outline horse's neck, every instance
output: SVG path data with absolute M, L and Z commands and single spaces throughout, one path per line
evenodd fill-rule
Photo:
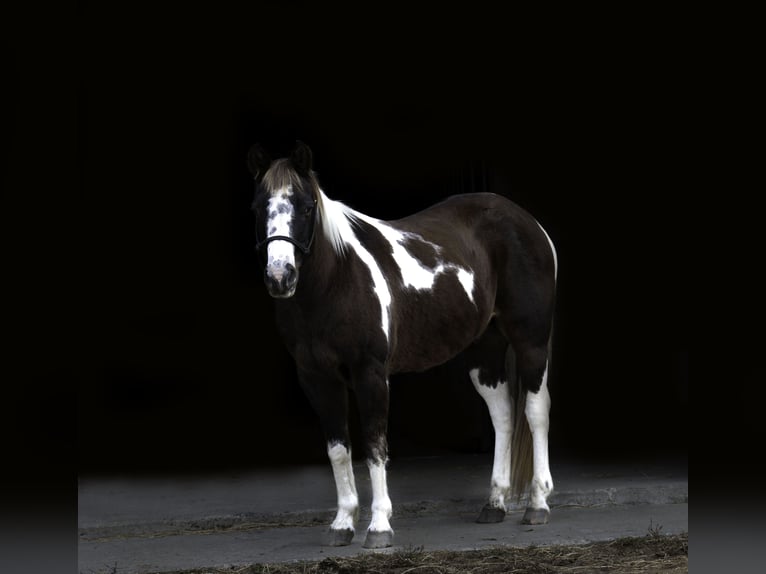
M 313 305 L 325 301 L 331 291 L 337 288 L 337 283 L 340 274 L 341 264 L 339 257 L 333 250 L 328 241 L 323 237 L 317 237 L 311 254 L 305 257 L 300 273 L 298 290 L 300 295 L 295 302 L 304 305 Z

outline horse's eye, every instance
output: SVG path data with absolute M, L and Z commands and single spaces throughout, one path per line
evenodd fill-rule
M 313 205 L 311 205 L 304 208 L 304 215 L 308 217 L 309 216 L 312 214 L 314 208 Z

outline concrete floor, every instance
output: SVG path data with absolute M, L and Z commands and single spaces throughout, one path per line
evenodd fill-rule
M 326 529 L 334 514 L 335 492 L 330 465 L 280 468 L 226 475 L 149 478 L 80 478 L 78 501 L 79 571 L 84 574 L 116 572 L 157 572 L 196 568 L 234 566 L 263 562 L 311 560 L 370 552 L 361 548 L 369 514 L 370 490 L 367 470 L 363 462 L 354 467 L 362 510 L 352 545 L 338 548 L 323 545 Z M 575 543 L 645 535 L 651 527 L 667 534 L 688 531 L 688 473 L 686 461 L 616 464 L 559 463 L 551 465 L 556 489 L 549 500 L 552 510 L 550 523 L 541 527 L 520 525 L 524 504 L 514 504 L 502 524 L 478 524 L 474 522 L 488 492 L 492 458 L 483 454 L 394 460 L 389 465 L 389 488 L 395 511 L 391 523 L 395 531 L 395 546 L 382 552 L 413 546 L 428 549 L 470 549 L 498 545 L 516 546 Z

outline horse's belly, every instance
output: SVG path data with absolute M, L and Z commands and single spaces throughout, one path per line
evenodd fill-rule
M 429 297 L 412 297 L 408 304 L 399 308 L 396 319 L 394 345 L 389 362 L 391 372 L 414 372 L 426 370 L 443 363 L 454 357 L 471 344 L 484 330 L 490 319 L 490 314 L 482 310 L 473 302 L 467 300 L 447 305 L 438 305 Z

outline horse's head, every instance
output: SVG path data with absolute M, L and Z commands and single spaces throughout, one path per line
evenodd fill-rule
M 304 256 L 309 254 L 313 242 L 317 217 L 316 208 L 319 191 L 317 179 L 312 171 L 312 154 L 310 148 L 301 142 L 297 142 L 296 146 L 289 158 L 283 158 L 272 161 L 258 144 L 253 145 L 248 154 L 248 166 L 255 179 L 256 190 L 253 203 L 256 225 L 256 250 L 265 252 L 266 265 L 264 278 L 269 294 L 276 298 L 287 298 L 294 295 L 298 282 L 299 272 Z

